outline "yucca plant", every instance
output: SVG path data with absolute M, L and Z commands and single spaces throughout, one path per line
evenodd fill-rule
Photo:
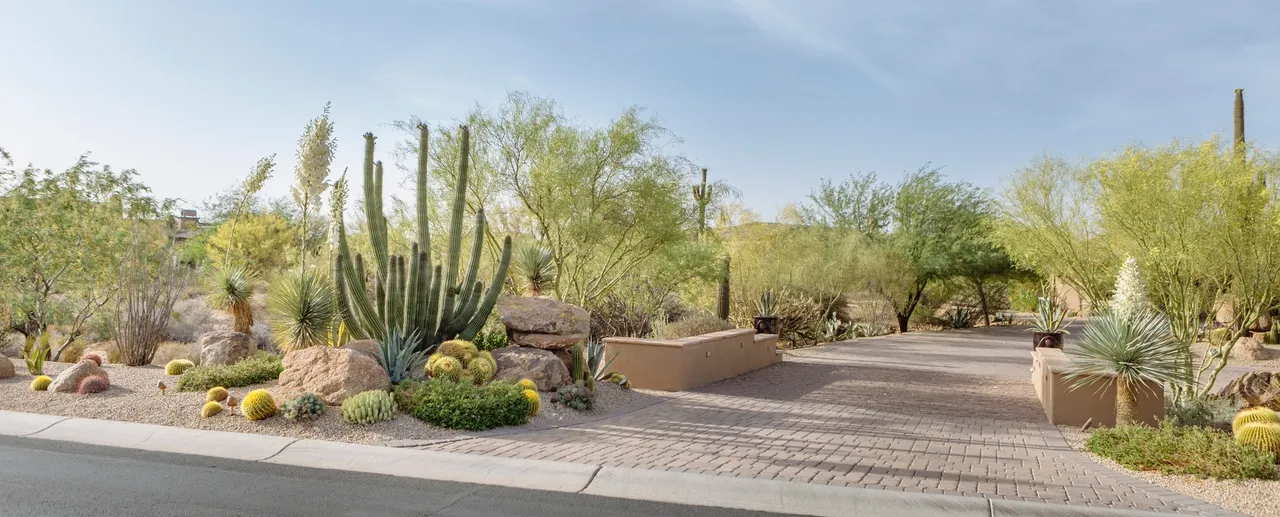
M 1147 383 L 1180 386 L 1188 383 L 1185 367 L 1185 349 L 1172 335 L 1168 321 L 1158 314 L 1147 309 L 1127 316 L 1108 312 L 1092 318 L 1083 331 L 1079 343 L 1067 352 L 1074 362 L 1066 374 L 1071 389 L 1099 383 L 1105 389 L 1105 383 L 1114 379 L 1116 390 L 1116 425 L 1132 425 L 1139 423 L 1138 396 L 1140 391 L 1153 389 Z
M 255 275 L 241 264 L 228 263 L 214 269 L 208 278 L 206 289 L 209 293 L 207 299 L 210 306 L 216 309 L 230 312 L 233 317 L 233 330 L 250 336 L 254 320 L 251 303 L 256 279 Z
M 287 273 L 277 280 L 268 294 L 267 303 L 268 315 L 276 342 L 283 353 L 328 344 L 330 340 L 330 327 L 334 319 L 336 304 L 333 285 L 327 276 L 315 270 L 301 270 Z
M 400 330 L 392 328 L 387 336 L 377 342 L 379 354 L 377 358 L 379 363 L 384 369 L 393 384 L 397 384 L 409 378 L 412 372 L 422 367 L 426 362 L 427 350 L 420 347 L 421 338 L 415 333 L 405 336 L 400 334 Z
M 536 242 L 526 242 L 513 251 L 511 268 L 515 277 L 520 280 L 525 296 L 541 296 L 554 287 L 556 276 L 556 269 L 552 252 Z

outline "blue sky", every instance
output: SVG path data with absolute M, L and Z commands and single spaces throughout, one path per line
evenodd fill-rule
M 277 152 L 281 163 L 267 193 L 284 196 L 292 176 L 294 146 L 304 124 L 330 100 L 339 133 L 338 167 L 358 168 L 360 134 L 368 130 L 390 138 L 386 123 L 414 115 L 433 121 L 455 120 L 477 103 L 494 106 L 512 89 L 553 98 L 582 123 L 601 123 L 632 104 L 646 107 L 684 141 L 674 148 L 742 189 L 744 203 L 770 217 L 784 202 L 801 200 L 820 177 L 875 170 L 889 180 L 930 161 L 951 176 L 989 187 L 1043 150 L 1072 157 L 1096 156 L 1133 142 L 1152 144 L 1230 133 L 1232 90 L 1245 87 L 1249 138 L 1271 146 L 1280 134 L 1280 8 L 1273 1 L 1111 0 L 943 0 L 847 1 L 825 0 L 395 0 L 362 2 L 225 0 L 219 2 L 0 0 L 0 143 L 20 164 L 63 169 L 84 151 L 117 168 L 136 168 L 158 194 L 196 202 L 242 178 L 259 157 Z

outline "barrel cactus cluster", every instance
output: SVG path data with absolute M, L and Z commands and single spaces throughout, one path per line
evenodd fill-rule
M 479 351 L 473 343 L 459 339 L 442 342 L 439 346 L 436 353 L 430 356 L 426 364 L 426 374 L 432 378 L 448 379 L 457 382 L 467 382 L 480 385 L 491 381 L 497 373 L 497 362 L 489 351 Z
M 1274 460 L 1280 461 L 1280 415 L 1268 408 L 1262 407 L 1252 407 L 1240 411 L 1233 419 L 1232 423 L 1233 435 L 1238 443 L 1256 448 L 1264 452 L 1272 454 Z

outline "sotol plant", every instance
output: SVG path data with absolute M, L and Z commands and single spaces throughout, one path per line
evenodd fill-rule
M 334 260 L 334 274 L 338 295 L 338 305 L 349 332 L 356 338 L 384 340 L 394 328 L 402 335 L 421 335 L 420 350 L 429 351 L 441 342 L 456 338 L 470 340 L 481 330 L 501 291 L 511 259 L 511 238 L 505 238 L 499 262 L 486 293 L 483 282 L 477 280 L 485 235 L 483 209 L 477 209 L 473 231 L 474 238 L 468 268 L 459 280 L 462 233 L 469 165 L 469 132 L 465 126 L 460 128 L 460 147 L 446 260 L 432 267 L 428 214 L 428 128 L 420 124 L 416 206 L 417 220 L 416 239 L 407 258 L 389 253 L 382 195 L 383 168 L 381 162 L 374 162 L 375 136 L 365 133 L 364 166 L 364 205 L 374 263 L 371 284 L 366 282 L 366 267 L 362 256 L 351 252 L 344 227 L 338 222 L 339 252 Z
M 1104 381 L 1114 380 L 1116 388 L 1116 425 L 1133 425 L 1139 422 L 1138 400 L 1139 390 L 1150 390 L 1147 383 L 1169 385 L 1185 385 L 1187 381 L 1184 368 L 1182 345 L 1171 335 L 1168 321 L 1152 311 L 1143 310 L 1128 318 L 1108 312 L 1090 319 L 1077 346 L 1068 350 L 1067 354 L 1075 360 L 1067 375 L 1071 390 Z
M 233 317 L 233 330 L 247 335 L 252 335 L 253 317 L 251 302 L 254 288 L 255 276 L 243 265 L 229 263 L 215 269 L 207 281 L 208 301 L 211 306 L 216 309 L 229 311 Z
M 288 273 L 275 282 L 268 294 L 267 303 L 268 313 L 276 343 L 284 353 L 316 346 L 327 345 L 330 339 L 330 329 L 335 313 L 335 300 L 333 286 L 326 276 L 315 270 L 308 269 Z
M 511 267 L 514 275 L 522 286 L 525 296 L 541 296 L 553 288 L 556 280 L 556 268 L 552 252 L 538 243 L 530 241 L 522 244 L 514 252 Z

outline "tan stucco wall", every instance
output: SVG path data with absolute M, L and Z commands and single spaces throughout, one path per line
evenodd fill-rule
M 1033 352 L 1032 382 L 1038 397 L 1042 403 L 1050 423 L 1068 425 L 1083 425 L 1091 420 L 1093 425 L 1115 426 L 1115 387 L 1113 379 L 1105 378 L 1072 390 L 1064 376 L 1072 361 L 1061 349 L 1039 348 Z M 1139 390 L 1138 403 L 1142 423 L 1155 426 L 1164 415 L 1164 396 L 1163 387 L 1156 383 L 1149 383 Z
M 777 336 L 769 334 L 758 335 L 751 329 L 735 329 L 674 340 L 665 340 L 619 337 L 604 339 L 607 357 L 617 356 L 609 370 L 624 373 L 632 387 L 665 391 L 682 391 L 739 375 L 780 361 L 781 357 L 777 352 Z

